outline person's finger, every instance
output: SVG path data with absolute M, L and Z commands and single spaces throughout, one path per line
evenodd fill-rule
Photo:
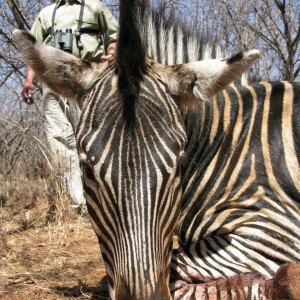
M 101 61 L 104 62 L 110 59 L 113 55 L 114 54 L 107 54 L 109 55 L 105 55 L 101 57 Z
M 22 94 L 22 98 L 24 102 L 28 104 L 32 104 L 33 102 L 32 93 L 32 89 L 29 87 L 24 87 L 21 94 Z

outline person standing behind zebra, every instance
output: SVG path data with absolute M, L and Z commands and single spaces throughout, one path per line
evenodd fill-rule
M 107 7 L 99 0 L 58 0 L 41 10 L 32 27 L 31 32 L 37 39 L 45 44 L 54 46 L 72 54 L 82 59 L 94 62 L 105 61 L 109 59 L 114 55 L 116 48 L 116 44 L 118 24 Z M 45 118 L 45 127 L 47 140 L 49 143 L 56 174 L 60 176 L 61 184 L 66 188 L 71 199 L 71 206 L 81 212 L 86 203 L 83 192 L 83 187 L 76 143 L 75 138 L 75 133 L 80 115 L 80 110 L 76 102 L 59 96 L 53 92 L 44 84 L 42 85 L 43 95 L 43 107 Z M 33 82 L 36 76 L 32 68 L 27 65 L 26 78 L 23 86 L 22 95 L 23 100 L 29 104 L 33 102 L 32 98 Z

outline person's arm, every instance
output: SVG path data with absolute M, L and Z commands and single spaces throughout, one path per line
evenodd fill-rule
M 35 78 L 35 73 L 33 69 L 28 65 L 26 71 L 26 76 L 25 81 L 23 85 L 22 94 L 23 101 L 27 103 L 27 104 L 31 104 L 32 102 L 31 98 L 32 96 L 33 86 L 33 82 Z
M 24 82 L 22 91 L 21 93 L 23 101 L 28 104 L 32 104 L 33 102 L 32 100 L 33 82 L 36 76 L 36 75 L 33 69 L 28 65 L 26 68 L 25 82 Z M 43 41 L 43 37 L 45 33 L 41 20 L 42 16 L 42 10 L 36 19 L 31 29 L 31 32 L 36 39 L 40 41 Z

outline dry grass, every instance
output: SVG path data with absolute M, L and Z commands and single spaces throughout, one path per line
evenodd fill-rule
M 0 200 L 0 287 L 0 298 L 10 300 L 39 299 L 107 299 L 107 288 L 104 268 L 99 249 L 98 243 L 87 216 L 80 216 L 69 209 L 69 200 L 63 192 L 55 193 L 47 188 L 54 184 L 43 181 L 24 181 L 5 183 L 1 181 Z
M 6 182 L 0 178 L 0 299 L 9 300 L 42 300 L 77 299 L 108 299 L 108 295 L 106 275 L 97 240 L 87 215 L 81 216 L 70 208 L 68 198 L 64 192 L 60 190 L 59 183 L 51 175 L 47 179 L 31 180 L 24 179 L 16 181 Z M 179 247 L 176 238 L 174 247 Z

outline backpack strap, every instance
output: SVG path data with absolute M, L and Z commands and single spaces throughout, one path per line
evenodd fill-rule
M 81 5 L 79 17 L 77 29 L 76 33 L 75 31 L 76 42 L 78 49 L 81 50 L 83 49 L 83 45 L 80 39 L 80 36 L 82 32 L 81 29 L 83 21 L 83 16 L 85 4 L 85 0 L 81 0 Z
M 52 18 L 52 23 L 50 31 L 50 34 L 54 35 L 54 27 L 56 12 L 61 1 L 57 1 L 53 11 Z

